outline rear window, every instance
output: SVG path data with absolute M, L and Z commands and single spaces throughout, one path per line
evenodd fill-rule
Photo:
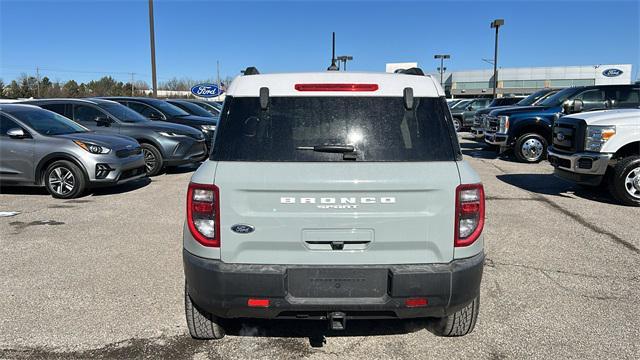
M 216 136 L 211 159 L 221 161 L 281 161 L 302 162 L 325 161 L 345 161 L 344 153 L 330 153 L 309 150 L 315 146 L 332 145 L 351 145 L 355 150 L 355 161 L 451 161 L 458 158 L 459 149 L 451 123 L 450 115 L 444 98 L 414 98 L 414 110 L 405 110 L 403 97 L 270 97 L 268 110 L 261 110 L 258 97 L 227 98 Z

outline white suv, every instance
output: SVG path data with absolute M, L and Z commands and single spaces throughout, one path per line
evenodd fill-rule
M 433 318 L 431 329 L 440 336 L 460 336 L 473 331 L 479 309 L 479 295 L 483 266 L 484 189 L 477 174 L 464 162 L 442 88 L 434 79 L 416 68 L 397 74 L 327 72 L 261 75 L 252 67 L 230 84 L 209 160 L 194 173 L 188 190 L 183 255 L 186 281 L 185 300 L 188 327 L 193 338 L 220 338 L 224 336 L 223 318 L 315 319 L 328 321 L 331 330 L 345 329 L 347 319 L 382 318 Z

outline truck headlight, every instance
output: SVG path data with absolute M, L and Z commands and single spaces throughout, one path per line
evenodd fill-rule
M 73 140 L 74 143 L 86 151 L 91 153 L 94 154 L 107 154 L 111 151 L 109 148 L 98 145 L 91 143 L 78 140 Z
M 499 124 L 498 133 L 505 134 L 508 132 L 509 126 L 509 117 L 507 116 L 499 116 L 498 119 Z
M 616 134 L 616 126 L 587 126 L 585 137 L 586 138 L 585 145 L 585 151 L 599 152 L 604 144 L 611 138 Z

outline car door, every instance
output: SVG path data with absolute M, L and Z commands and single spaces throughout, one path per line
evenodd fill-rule
M 94 131 L 103 132 L 118 132 L 118 124 L 112 121 L 107 127 L 98 123 L 97 119 L 102 118 L 110 119 L 110 116 L 102 110 L 95 106 L 90 104 L 73 104 L 73 115 L 72 119 L 82 125 Z
M 34 183 L 34 147 L 35 141 L 27 129 L 16 122 L 4 114 L 0 114 L 0 180 L 7 181 L 25 183 L 23 182 Z M 11 137 L 7 134 L 10 129 L 22 129 L 28 136 L 24 138 L 15 138 Z

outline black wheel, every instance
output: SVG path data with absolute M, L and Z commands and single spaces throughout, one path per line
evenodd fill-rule
M 453 123 L 455 131 L 458 132 L 462 129 L 462 123 L 460 119 L 454 117 L 453 119 Z
M 147 176 L 154 176 L 160 173 L 163 167 L 163 160 L 160 152 L 155 146 L 145 143 L 141 145 L 144 157 Z
M 614 168 L 608 183 L 609 190 L 613 197 L 625 205 L 636 206 L 640 206 L 640 156 L 635 155 L 633 156 L 629 156 L 618 161 Z
M 448 337 L 463 336 L 472 332 L 475 326 L 478 317 L 480 300 L 478 296 L 468 305 L 464 308 L 447 317 L 441 318 L 432 323 L 430 330 L 433 333 L 438 336 Z
M 82 195 L 86 187 L 86 180 L 83 171 L 76 165 L 69 161 L 63 160 L 59 160 L 48 166 L 44 174 L 44 182 L 47 190 L 54 198 L 68 199 L 75 198 Z
M 531 163 L 536 163 L 546 158 L 547 142 L 543 136 L 535 133 L 528 133 L 519 137 L 515 145 L 514 152 L 516 157 L 520 162 Z
M 210 339 L 222 339 L 225 335 L 224 328 L 219 323 L 219 319 L 211 314 L 199 309 L 192 301 L 188 293 L 187 287 L 185 283 L 185 307 L 186 319 L 189 331 L 192 338 L 205 340 Z

